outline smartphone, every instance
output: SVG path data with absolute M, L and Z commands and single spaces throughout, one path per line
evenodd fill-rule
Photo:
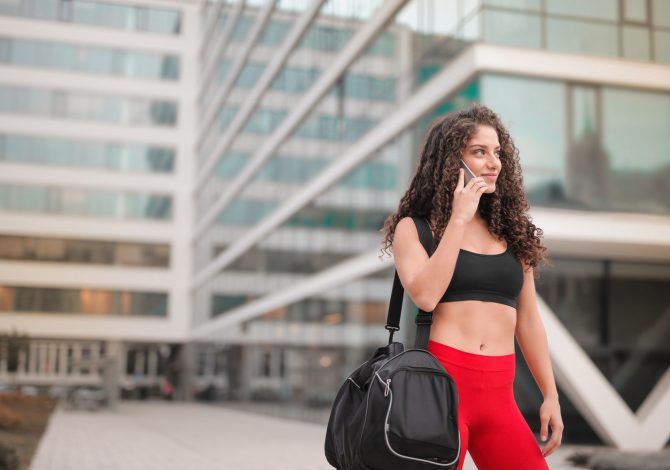
M 460 165 L 464 170 L 464 186 L 466 186 L 471 179 L 476 177 L 475 176 L 473 172 L 472 172 L 466 164 L 463 159 L 460 159 Z

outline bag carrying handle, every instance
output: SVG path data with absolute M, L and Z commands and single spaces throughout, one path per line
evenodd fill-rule
M 404 294 L 404 290 L 396 269 L 395 271 L 392 291 L 389 303 L 389 308 L 387 316 L 387 320 L 385 328 L 390 331 L 389 340 L 389 345 L 393 340 L 393 335 L 395 331 L 399 330 L 399 326 Z M 414 348 L 427 349 L 432 321 L 432 312 L 426 312 L 420 309 L 415 318 L 417 329 Z M 434 250 L 434 239 L 428 222 L 425 218 L 419 217 L 412 217 L 417 229 L 420 242 L 430 257 Z

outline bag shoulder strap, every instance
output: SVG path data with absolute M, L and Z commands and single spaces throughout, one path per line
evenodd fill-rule
M 399 325 L 402 307 L 404 293 L 404 289 L 398 275 L 397 270 L 395 270 L 394 279 L 387 317 L 386 329 L 390 331 L 389 345 L 392 341 L 394 331 L 399 330 Z M 417 332 L 415 344 L 417 348 L 427 349 L 427 347 L 432 321 L 432 312 L 425 312 L 419 309 L 415 322 L 417 325 Z M 416 226 L 420 242 L 430 257 L 433 253 L 434 249 L 434 241 L 428 221 L 425 218 L 412 216 L 412 219 Z
M 429 223 L 426 218 L 422 217 L 412 217 L 413 220 L 416 226 L 420 241 L 430 258 L 435 250 L 434 244 L 434 240 L 431 229 Z

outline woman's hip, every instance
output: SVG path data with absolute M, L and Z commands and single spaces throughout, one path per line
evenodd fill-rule
M 516 365 L 516 353 L 493 356 L 476 354 L 461 350 L 439 342 L 429 340 L 428 349 L 440 362 L 455 381 L 459 389 L 465 388 L 482 389 L 503 388 L 512 389 Z

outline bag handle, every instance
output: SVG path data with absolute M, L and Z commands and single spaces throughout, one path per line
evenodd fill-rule
M 390 331 L 389 340 L 389 345 L 393 340 L 393 335 L 395 331 L 399 330 L 399 325 L 402 307 L 404 293 L 404 289 L 398 275 L 397 270 L 395 270 L 393 286 L 388 308 L 387 321 L 385 328 Z M 432 312 L 426 312 L 420 309 L 415 318 L 417 329 L 414 348 L 428 349 L 427 348 L 432 322 Z M 425 218 L 419 217 L 412 217 L 417 229 L 420 242 L 430 257 L 434 250 L 434 239 L 428 222 Z

